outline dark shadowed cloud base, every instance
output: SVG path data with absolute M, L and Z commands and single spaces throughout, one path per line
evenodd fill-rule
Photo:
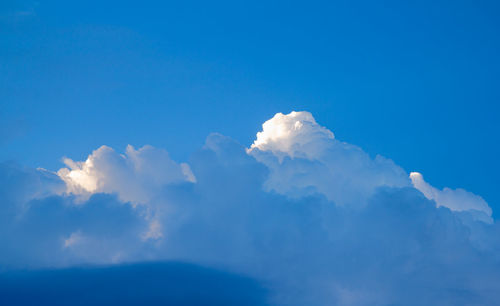
M 52 270 L 18 271 L 5 272 L 0 274 L 0 305 L 34 306 L 39 305 L 139 305 L 228 305 L 265 305 L 266 290 L 252 279 L 218 270 L 185 263 L 171 262 L 124 265 L 107 267 L 88 267 Z

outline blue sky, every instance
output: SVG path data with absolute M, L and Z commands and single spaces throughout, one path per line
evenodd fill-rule
M 165 169 L 179 172 L 177 163 L 187 162 L 197 179 L 215 170 L 194 165 L 210 158 L 199 152 L 210 133 L 218 132 L 249 149 L 265 122 L 279 112 L 309 111 L 319 125 L 333 131 L 336 139 L 359 146 L 373 159 L 378 154 L 388 158 L 407 172 L 416 171 L 423 173 L 426 181 L 437 188 L 462 188 L 482 197 L 493 211 L 493 219 L 498 219 L 500 204 L 497 175 L 500 171 L 499 100 L 500 39 L 499 4 L 495 1 L 335 1 L 295 3 L 289 1 L 165 2 L 126 2 L 10 1 L 0 4 L 0 161 L 13 161 L 29 170 L 4 170 L 19 177 L 31 177 L 35 168 L 41 167 L 55 172 L 64 167 L 63 156 L 80 162 L 103 144 L 123 153 L 129 143 L 138 149 L 145 145 L 167 150 L 170 158 L 154 150 L 145 152 L 154 162 L 165 161 Z M 263 185 L 281 195 L 290 196 L 287 188 L 301 183 L 280 181 L 284 172 L 265 156 L 254 155 L 270 171 L 272 179 Z M 368 177 L 385 178 L 400 170 L 366 160 L 368 167 L 380 169 L 380 173 L 356 171 L 356 180 L 371 187 Z M 152 201 L 149 187 L 130 196 L 110 183 L 99 192 L 117 194 L 117 201 Z M 231 140 L 213 140 L 213 151 L 228 157 L 228 163 L 240 164 L 239 149 L 233 149 Z M 145 172 L 119 184 L 143 185 L 153 173 Z M 300 166 L 321 179 L 314 165 L 305 163 L 298 166 L 289 161 L 290 170 Z M 330 166 L 331 159 L 306 151 L 300 152 Z M 354 202 L 324 191 L 325 200 L 336 202 Z M 114 154 L 104 150 L 95 157 L 107 165 Z M 447 200 L 431 199 L 422 188 L 417 188 L 437 204 L 455 209 Z M 354 171 L 343 153 L 334 157 Z M 168 197 L 183 198 L 182 191 L 168 191 Z M 43 187 L 44 192 L 64 198 L 59 191 Z M 86 258 L 83 262 L 107 262 L 107 258 Z M 127 150 L 128 161 L 143 153 Z M 396 187 L 406 186 L 399 177 L 392 180 Z M 161 182 L 178 182 L 173 178 L 159 177 Z M 238 177 L 232 170 L 222 171 L 230 177 Z M 183 250 L 178 252 L 189 259 L 190 250 Z M 315 186 L 321 195 L 322 183 L 314 181 Z M 252 172 L 251 177 L 258 181 L 262 174 Z M 77 237 L 86 230 L 71 229 Z M 18 190 L 30 189 L 19 183 Z M 207 191 L 199 186 L 198 195 Z M 274 152 L 274 147 L 259 150 Z M 131 257 L 134 261 L 148 256 Z
M 242 2 L 163 4 L 145 2 L 139 6 L 133 3 L 55 2 L 16 2 L 2 5 L 0 94 L 3 137 L 1 158 L 18 160 L 32 166 L 58 169 L 62 155 L 82 160 L 92 148 L 105 144 L 122 149 L 128 144 L 140 145 L 149 144 L 166 148 L 177 160 L 185 160 L 193 150 L 202 144 L 208 133 L 218 132 L 232 137 L 248 146 L 263 122 L 275 113 L 296 110 L 309 110 L 321 124 L 333 130 L 340 139 L 359 145 L 371 154 L 388 156 L 409 170 L 423 171 L 435 185 L 461 187 L 478 192 L 496 207 L 500 197 L 495 194 L 499 152 L 498 117 L 499 28 L 496 2 L 454 1 L 447 2 L 421 1 L 414 3 L 387 1 L 384 5 L 367 2 L 312 3 L 308 4 Z

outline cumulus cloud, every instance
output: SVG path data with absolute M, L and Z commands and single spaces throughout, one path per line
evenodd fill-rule
M 334 138 L 334 134 L 327 129 L 318 125 L 310 112 L 297 112 L 293 111 L 289 114 L 285 115 L 281 113 L 277 113 L 274 117 L 266 121 L 262 126 L 263 130 L 257 133 L 257 138 L 251 146 L 250 151 L 253 149 L 258 149 L 262 151 L 270 151 L 279 158 L 280 162 L 285 156 L 296 157 L 301 157 L 310 159 L 314 159 L 322 155 L 329 144 Z
M 494 305 L 500 298 L 500 227 L 491 220 L 491 210 L 483 199 L 462 190 L 438 190 L 426 183 L 421 176 L 407 173 L 392 161 L 379 155 L 373 158 L 356 146 L 335 139 L 332 132 L 319 125 L 308 112 L 295 112 L 287 115 L 280 114 L 265 123 L 254 144 L 248 149 L 228 137 L 218 134 L 209 135 L 204 146 L 190 156 L 189 166 L 172 161 L 166 151 L 148 147 L 136 150 L 131 147 L 122 155 L 107 147 L 101 147 L 82 162 L 65 161 L 68 167 L 55 174 L 42 170 L 31 170 L 9 164 L 0 165 L 0 195 L 3 200 L 0 213 L 0 245 L 4 251 L 0 253 L 0 266 L 68 266 L 85 263 L 114 263 L 150 260 L 180 260 L 219 268 L 251 276 L 269 289 L 269 305 Z M 489 217 L 478 219 L 478 213 Z
M 279 113 L 263 124 L 263 130 L 257 134 L 257 138 L 248 151 L 253 156 L 270 169 L 270 174 L 265 186 L 266 190 L 272 190 L 282 194 L 299 197 L 308 194 L 321 193 L 339 205 L 364 205 L 368 199 L 379 186 L 401 187 L 410 186 L 410 182 L 405 171 L 389 159 L 379 156 L 372 158 L 359 147 L 335 139 L 332 132 L 318 124 L 309 112 L 292 112 L 286 115 Z
M 263 190 L 270 170 L 246 154 L 243 147 L 230 139 L 211 134 L 204 149 L 193 156 L 190 162 L 198 179 L 197 184 L 184 188 L 169 189 L 164 195 L 179 214 L 170 217 L 184 220 L 181 225 L 172 228 L 164 245 L 172 257 L 217 266 L 222 265 L 264 280 L 272 285 L 275 295 L 271 304 L 286 305 L 384 305 L 461 304 L 466 303 L 493 304 L 498 297 L 495 290 L 500 284 L 500 278 L 491 272 L 482 273 L 490 268 L 498 272 L 499 256 L 495 253 L 500 242 L 495 237 L 499 227 L 475 222 L 475 229 L 461 221 L 461 217 L 445 207 L 438 207 L 417 190 L 409 186 L 401 188 L 384 186 L 377 188 L 362 209 L 335 205 L 321 193 L 293 198 Z M 476 245 L 479 241 L 477 235 L 489 239 L 490 245 L 485 245 L 479 254 Z M 477 284 L 476 279 L 489 279 Z
M 424 180 L 422 174 L 417 172 L 411 172 L 410 176 L 413 186 L 424 194 L 427 198 L 436 202 L 437 206 L 443 206 L 455 211 L 467 211 L 476 212 L 475 216 L 478 220 L 482 220 L 489 223 L 493 223 L 492 214 L 492 210 L 483 198 L 463 189 L 451 189 L 446 187 L 442 190 L 439 190 L 428 183 Z
M 70 168 L 62 168 L 57 173 L 66 184 L 68 193 L 86 196 L 97 192 L 116 193 L 121 200 L 136 203 L 145 203 L 152 197 L 157 188 L 166 184 L 186 181 L 195 182 L 195 177 L 187 164 L 178 164 L 169 158 L 167 151 L 148 146 L 136 150 L 130 144 L 126 149 L 125 154 L 119 154 L 109 147 L 103 146 L 96 150 L 84 162 L 76 162 L 66 157 L 63 162 Z

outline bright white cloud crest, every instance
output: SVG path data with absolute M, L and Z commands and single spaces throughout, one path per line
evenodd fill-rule
M 170 159 L 168 153 L 164 150 L 154 148 L 149 145 L 136 150 L 130 145 L 126 148 L 125 154 L 118 154 L 110 147 L 102 146 L 91 154 L 85 162 L 75 162 L 65 157 L 64 162 L 69 168 L 62 168 L 57 173 L 66 184 L 68 193 L 85 196 L 97 192 L 116 193 L 121 200 L 131 202 L 135 204 L 147 202 L 153 196 L 156 189 L 166 184 L 186 181 L 195 182 L 195 178 L 187 164 L 178 164 Z
M 272 151 L 281 161 L 284 156 L 309 158 L 313 159 L 322 154 L 329 140 L 334 139 L 334 134 L 327 129 L 318 125 L 310 112 L 296 112 L 294 111 L 286 115 L 278 112 L 274 117 L 265 122 L 262 126 L 263 130 L 257 133 L 257 138 L 251 146 L 250 151 L 255 148 L 265 151 Z
M 257 138 L 248 152 L 270 169 L 270 175 L 264 188 L 291 196 L 302 196 L 306 194 L 321 193 L 339 205 L 349 205 L 362 206 L 378 187 L 384 186 L 397 187 L 409 186 L 409 182 L 406 172 L 390 160 L 380 156 L 373 159 L 360 148 L 337 140 L 332 132 L 318 124 L 309 112 L 292 112 L 286 115 L 279 113 L 263 124 L 263 131 L 256 134 Z
M 492 213 L 492 210 L 483 198 L 479 196 L 462 189 L 457 189 L 453 190 L 447 187 L 442 190 L 439 190 L 428 183 L 424 181 L 422 174 L 415 172 L 411 172 L 410 176 L 413 186 L 424 194 L 427 198 L 436 202 L 437 206 L 443 206 L 455 211 L 476 211 L 481 214 L 477 215 L 477 218 L 486 222 L 490 223 L 494 222 L 491 217 Z
M 27 170 L 0 163 L 0 249 L 0 265 L 63 266 L 86 263 L 114 263 L 150 260 L 180 260 L 225 268 L 252 276 L 270 285 L 271 305 L 494 305 L 500 298 L 500 227 L 492 219 L 491 207 L 480 197 L 461 189 L 437 189 L 428 184 L 418 172 L 409 174 L 389 159 L 381 156 L 372 157 L 359 147 L 337 140 L 331 131 L 319 125 L 309 112 L 293 112 L 289 114 L 277 114 L 266 122 L 249 149 L 222 135 L 213 134 L 208 137 L 205 146 L 191 156 L 188 164 L 174 162 L 166 151 L 148 146 L 136 149 L 129 145 L 123 155 L 106 146 L 99 147 L 83 162 L 64 159 L 67 168 L 60 169 L 56 175 L 44 170 Z

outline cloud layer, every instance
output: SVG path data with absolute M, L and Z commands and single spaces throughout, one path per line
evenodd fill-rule
M 122 306 L 137 305 L 157 306 L 162 305 L 217 305 L 221 306 L 246 305 L 250 306 L 265 305 L 265 290 L 257 283 L 250 279 L 213 269 L 209 269 L 193 265 L 178 263 L 147 263 L 145 264 L 119 265 L 110 267 L 76 268 L 60 270 L 19 271 L 0 274 L 0 304 L 21 306 L 36 305 L 66 306 L 71 305 L 118 305 Z M 52 282 L 46 283 L 47 278 Z M 232 290 L 226 290 L 230 286 Z
M 209 135 L 203 148 L 192 154 L 188 165 L 172 161 L 166 151 L 147 146 L 136 150 L 129 146 L 124 155 L 104 146 L 95 151 L 83 162 L 65 161 L 67 166 L 55 174 L 42 170 L 25 169 L 12 163 L 0 166 L 1 187 L 0 244 L 5 251 L 0 256 L 0 267 L 25 267 L 70 266 L 85 263 L 115 263 L 151 260 L 181 260 L 246 274 L 262 282 L 270 290 L 269 303 L 275 305 L 386 305 L 390 304 L 421 305 L 494 304 L 500 297 L 500 228 L 491 218 L 491 209 L 483 199 L 464 190 L 436 189 L 425 182 L 420 174 L 409 174 L 390 160 L 380 156 L 372 158 L 360 148 L 337 140 L 332 132 L 318 124 L 309 112 L 293 112 L 287 115 L 278 114 L 264 124 L 254 143 L 248 149 L 220 133 Z

